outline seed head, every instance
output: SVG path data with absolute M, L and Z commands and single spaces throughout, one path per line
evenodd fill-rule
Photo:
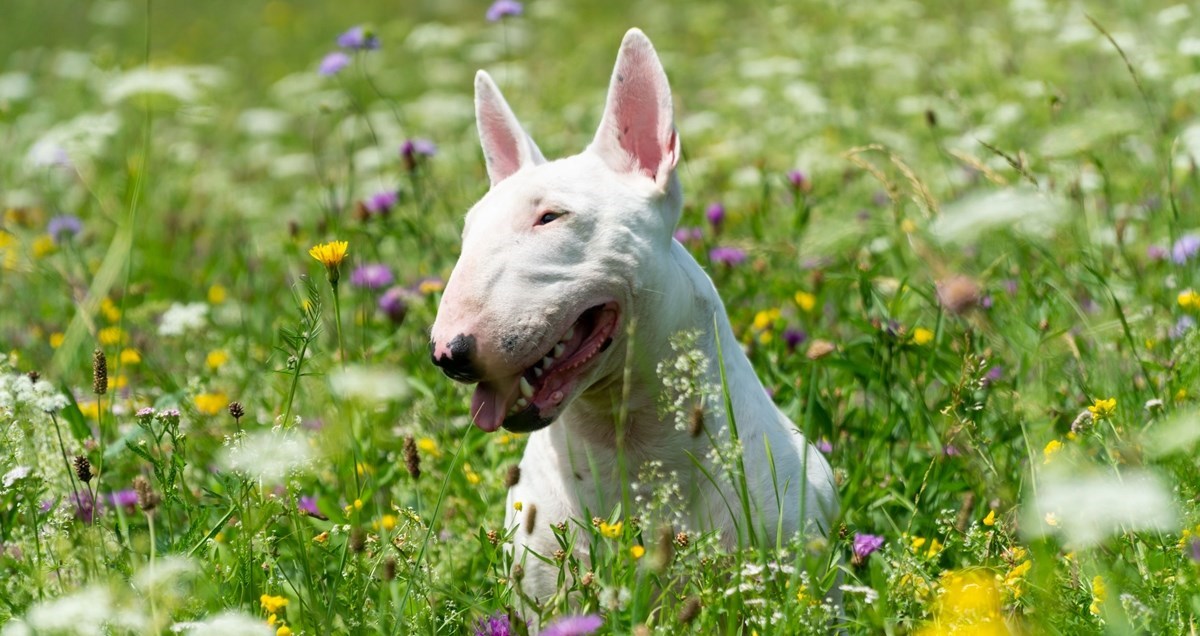
M 388 557 L 384 563 L 384 568 L 383 577 L 385 581 L 391 581 L 396 578 L 397 564 L 395 557 Z
M 525 522 L 524 526 L 527 534 L 532 534 L 536 524 L 537 508 L 535 504 L 529 503 L 527 507 Z
M 406 468 L 411 477 L 415 480 L 420 477 L 420 460 L 415 440 L 411 435 L 405 438 L 403 449 L 403 456 Z
M 239 401 L 233 401 L 228 406 L 228 410 L 231 416 L 236 420 L 238 420 L 245 415 L 244 407 Z
M 93 354 L 93 392 L 97 395 L 104 395 L 107 391 L 108 385 L 106 356 L 102 350 L 97 348 Z
M 35 384 L 40 380 L 40 374 L 36 371 L 28 371 L 27 376 L 31 382 Z
M 524 567 L 519 563 L 513 566 L 511 578 L 519 583 L 523 579 L 524 575 Z
M 698 437 L 705 429 L 704 408 L 698 404 L 693 407 L 690 415 L 689 428 L 689 434 L 693 437 Z
M 91 470 L 91 465 L 89 460 L 86 456 L 80 455 L 75 457 L 74 462 L 74 468 L 77 476 L 80 481 L 85 484 L 91 481 L 93 474 Z
M 695 596 L 691 596 L 686 601 L 680 611 L 679 616 L 679 621 L 683 624 L 688 624 L 698 616 L 701 608 L 701 602 L 699 598 Z
M 139 505 L 143 511 L 150 512 L 154 510 L 161 501 L 160 496 L 154 492 L 148 479 L 141 475 L 137 475 L 133 480 L 133 486 L 137 496 Z
M 487 531 L 486 535 L 489 542 L 492 546 L 498 545 L 499 541 L 499 534 L 496 530 L 492 529 Z
M 355 553 L 361 553 L 365 549 L 366 537 L 365 531 L 360 527 L 354 527 L 351 531 L 348 546 L 351 551 Z
M 980 298 L 980 289 L 977 283 L 969 277 L 961 275 L 956 275 L 937 283 L 937 297 L 940 304 L 950 313 L 960 315 L 975 307 L 978 303 Z
M 688 547 L 690 540 L 688 534 L 682 531 L 676 534 L 674 540 L 676 546 L 680 549 L 685 549 Z
M 515 464 L 510 466 L 506 473 L 505 480 L 505 488 L 510 489 L 520 482 L 521 472 L 519 465 Z

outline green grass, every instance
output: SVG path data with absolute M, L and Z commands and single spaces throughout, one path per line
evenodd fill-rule
M 458 634 L 520 605 L 520 579 L 504 549 L 504 480 L 523 450 L 522 436 L 481 433 L 468 423 L 466 391 L 428 364 L 428 332 L 457 251 L 463 213 L 487 188 L 469 100 L 475 68 L 488 68 L 548 157 L 579 152 L 594 134 L 618 41 L 631 25 L 653 38 L 671 80 L 683 146 L 684 226 L 703 226 L 706 206 L 721 201 L 729 218 L 687 245 L 712 275 L 761 378 L 793 421 L 829 446 L 843 511 L 830 538 L 802 537 L 781 551 L 722 552 L 713 538 L 656 523 L 661 497 L 609 512 L 604 527 L 580 519 L 560 529 L 571 598 L 522 617 L 538 623 L 573 614 L 602 614 L 602 633 L 822 633 L 831 617 L 820 596 L 837 570 L 847 587 L 841 623 L 849 633 L 1195 633 L 1200 612 L 1199 335 L 1178 325 L 1199 313 L 1197 258 L 1172 262 L 1171 246 L 1200 227 L 1200 35 L 1195 7 L 1143 2 L 1039 3 L 619 3 L 587 8 L 530 0 L 524 16 L 491 25 L 481 6 L 363 8 L 322 3 L 68 3 L 57 13 L 36 2 L 17 0 L 0 26 L 0 470 L 0 622 L 6 631 L 151 633 L 230 612 L 265 630 L 273 595 L 288 599 L 275 618 L 296 633 Z M 383 43 L 333 78 L 314 72 L 340 32 L 370 22 Z M 381 292 L 350 285 L 350 271 L 372 261 L 389 266 L 408 306 L 402 325 L 376 310 Z M 310 247 L 335 238 L 350 243 L 336 302 Z M 120 504 L 82 515 L 74 502 L 132 489 L 136 478 L 158 505 Z M 388 218 L 360 219 L 355 203 L 388 188 L 402 194 Z M 163 333 L 164 313 L 193 302 L 200 319 L 182 334 Z M 432 139 L 438 153 L 407 166 L 398 151 L 405 139 Z M 57 244 L 47 234 L 51 218 L 75 214 L 83 232 Z M 718 244 L 748 251 L 744 265 L 715 266 L 706 254 Z M 108 392 L 93 394 L 92 350 L 107 353 Z M 883 548 L 863 559 L 850 558 L 855 534 L 883 536 Z M 157 92 L 128 90 L 141 68 L 159 72 Z M 85 456 L 98 476 L 80 484 L 73 457 Z M 137 417 L 144 407 L 180 410 L 180 419 Z M 48 415 L 39 405 L 58 392 L 71 402 Z M 1080 415 L 1106 398 L 1117 404 L 1094 420 Z M 809 339 L 790 350 L 784 330 L 802 329 Z M 809 183 L 797 191 L 786 175 L 799 168 Z M 62 147 L 69 165 L 42 164 Z

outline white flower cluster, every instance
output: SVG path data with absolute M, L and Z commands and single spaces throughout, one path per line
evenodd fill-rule
M 675 428 L 680 431 L 691 430 L 697 409 L 704 414 L 718 409 L 720 401 L 714 398 L 720 394 L 720 386 L 710 378 L 710 361 L 707 356 L 697 345 L 700 335 L 697 330 L 681 331 L 671 338 L 670 345 L 674 355 L 659 362 L 655 370 L 663 383 L 663 403 L 665 412 L 673 415 Z
M 0 413 L 8 412 L 13 414 L 24 409 L 31 408 L 44 413 L 55 413 L 69 404 L 69 400 L 50 383 L 45 381 L 34 381 L 27 375 L 8 372 L 4 367 L 0 365 Z

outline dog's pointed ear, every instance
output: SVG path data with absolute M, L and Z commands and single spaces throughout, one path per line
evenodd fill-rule
M 591 147 L 613 170 L 644 175 L 665 191 L 672 172 L 680 156 L 680 143 L 673 122 L 673 110 L 669 84 L 664 70 L 652 44 L 641 30 L 634 28 L 627 32 L 621 45 L 611 80 L 604 115 Z
M 520 169 L 545 162 L 544 157 L 535 143 L 523 129 L 495 83 L 485 71 L 479 70 L 475 79 L 475 102 L 477 125 L 491 186 L 494 187 Z

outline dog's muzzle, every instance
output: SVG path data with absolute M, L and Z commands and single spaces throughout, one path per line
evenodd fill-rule
M 466 383 L 474 383 L 480 381 L 482 377 L 481 373 L 475 368 L 475 361 L 476 345 L 474 336 L 459 334 L 447 344 L 447 351 L 440 356 L 436 354 L 437 349 L 436 343 L 431 341 L 430 345 L 432 362 L 441 369 L 445 375 L 454 380 Z

